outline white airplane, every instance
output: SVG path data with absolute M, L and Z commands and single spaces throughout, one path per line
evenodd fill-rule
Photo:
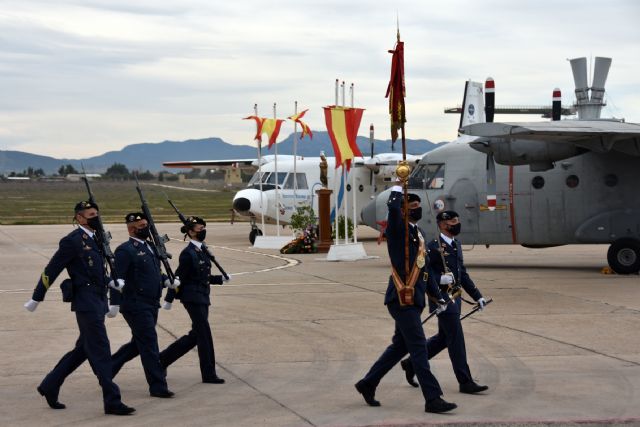
M 276 178 L 274 154 L 261 157 L 260 171 L 257 159 L 245 159 L 163 162 L 164 167 L 209 169 L 216 168 L 240 168 L 256 170 L 246 188 L 237 192 L 233 200 L 233 209 L 240 215 L 249 217 L 251 221 L 250 242 L 254 242 L 256 235 L 263 235 L 256 223 L 264 214 L 265 222 L 274 223 L 278 212 L 280 224 L 288 224 L 299 206 L 306 205 L 312 206 L 317 216 L 318 202 L 315 191 L 323 187 L 320 180 L 320 157 L 309 157 L 297 156 L 294 174 L 294 155 L 279 155 L 277 159 L 278 173 Z M 390 187 L 395 179 L 395 169 L 403 155 L 399 153 L 382 153 L 369 157 L 353 158 L 351 169 L 346 178 L 346 201 L 350 217 L 353 207 L 353 188 L 355 179 L 355 190 L 356 216 L 361 224 L 361 209 L 373 199 L 377 193 Z M 331 220 L 335 219 L 336 203 L 340 210 L 345 202 L 345 188 L 342 168 L 335 169 L 335 157 L 327 157 L 328 168 L 327 172 L 328 188 L 334 190 L 331 199 Z M 406 155 L 410 165 L 415 166 L 423 155 Z M 276 184 L 278 192 L 276 199 Z

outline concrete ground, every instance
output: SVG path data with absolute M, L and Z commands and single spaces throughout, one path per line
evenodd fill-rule
M 485 395 L 460 395 L 447 355 L 443 353 L 432 360 L 432 369 L 443 387 L 445 399 L 458 403 L 458 409 L 446 415 L 425 414 L 422 393 L 406 384 L 399 365 L 384 378 L 376 393 L 383 406 L 369 408 L 353 387 L 388 344 L 394 325 L 382 303 L 389 270 L 385 246 L 375 244 L 375 231 L 361 229 L 367 254 L 379 257 L 356 262 L 325 262 L 320 254 L 281 256 L 277 251 L 252 249 L 248 243 L 248 224 L 210 224 L 207 238 L 223 267 L 234 276 L 230 283 L 212 289 L 213 308 L 210 317 L 214 338 L 219 375 L 228 381 L 223 385 L 202 384 L 195 349 L 168 369 L 168 384 L 177 395 L 172 399 L 150 398 L 139 358 L 128 363 L 116 378 L 125 403 L 138 409 L 131 417 L 104 416 L 99 386 L 87 363 L 68 378 L 59 397 L 68 409 L 52 411 L 35 389 L 43 377 L 74 344 L 78 333 L 73 314 L 61 299 L 58 279 L 34 314 L 21 307 L 29 298 L 43 268 L 70 226 L 0 226 L 0 425 L 15 426 L 54 425 L 283 426 L 457 425 L 640 425 L 640 277 L 601 274 L 606 263 L 606 246 L 573 246 L 536 250 L 513 246 L 465 247 L 468 270 L 483 294 L 495 300 L 485 311 L 464 321 L 468 358 L 474 378 L 491 388 Z M 160 311 L 158 329 L 161 349 L 191 328 L 187 312 L 177 303 L 171 311 Z M 130 331 L 121 315 L 106 322 L 113 352 L 130 339 Z M 123 226 L 109 226 L 114 236 L 114 248 L 127 237 Z M 180 239 L 177 224 L 162 224 L 160 230 Z M 168 244 L 176 259 L 184 244 L 179 239 Z M 430 321 L 426 327 L 427 335 L 435 333 L 437 323 Z

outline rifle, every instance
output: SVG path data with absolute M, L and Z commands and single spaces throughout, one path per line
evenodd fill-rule
M 224 276 L 225 280 L 229 280 L 229 276 L 222 267 L 217 261 L 215 257 L 206 244 L 202 241 L 202 248 L 209 258 L 215 265 L 221 273 Z M 165 195 L 168 202 L 172 207 L 174 209 L 183 225 L 188 226 L 188 222 L 186 218 L 179 210 L 175 204 L 170 200 L 166 194 Z
M 168 260 L 173 257 L 167 251 L 165 245 L 166 242 L 170 240 L 167 235 L 160 235 L 157 229 L 147 202 L 138 181 L 137 175 L 134 175 L 136 183 L 136 189 L 139 195 L 142 204 L 141 208 L 147 219 L 151 236 L 151 242 L 154 247 L 156 255 L 160 260 L 164 267 L 165 271 L 171 282 L 173 284 L 175 279 L 175 275 L 171 268 Z
M 109 272 L 109 277 L 117 284 L 117 271 L 115 263 L 115 256 L 110 247 L 110 242 L 112 237 L 110 232 L 105 229 L 100 215 L 98 215 L 98 229 L 94 230 L 94 234 L 96 242 L 97 243 L 101 254 L 106 262 Z M 82 167 L 84 176 L 83 177 L 89 197 L 89 200 L 92 204 L 97 205 L 88 180 L 84 167 Z

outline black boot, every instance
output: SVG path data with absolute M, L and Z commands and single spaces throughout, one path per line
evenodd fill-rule
M 440 397 L 433 399 L 428 401 L 425 405 L 425 412 L 436 413 L 442 413 L 450 411 L 458 407 L 455 403 L 451 403 L 444 400 Z
M 57 393 L 47 393 L 39 386 L 38 385 L 37 390 L 46 400 L 49 406 L 53 409 L 65 409 L 66 405 L 58 401 Z
M 380 402 L 375 399 L 375 387 L 371 386 L 363 380 L 361 380 L 354 385 L 357 390 L 363 397 L 366 403 L 370 406 L 377 407 L 381 405 Z
M 469 381 L 469 382 L 462 384 L 461 383 L 458 390 L 462 393 L 469 394 L 473 394 L 481 392 L 488 390 L 489 387 L 485 385 L 480 385 L 476 383 L 473 381 Z
M 407 381 L 411 386 L 415 387 L 419 387 L 419 385 L 414 379 L 415 373 L 411 361 L 408 357 L 407 359 L 405 359 L 400 362 L 401 366 L 401 367 L 405 372 L 405 376 Z

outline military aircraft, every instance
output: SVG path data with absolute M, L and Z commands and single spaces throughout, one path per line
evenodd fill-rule
M 251 227 L 249 238 L 252 245 L 256 236 L 263 234 L 257 223 L 263 218 L 270 223 L 278 222 L 283 225 L 288 224 L 299 206 L 306 205 L 312 206 L 317 216 L 318 210 L 318 200 L 315 192 L 322 187 L 320 176 L 320 157 L 296 157 L 294 174 L 294 155 L 278 155 L 277 160 L 277 179 L 275 156 L 267 155 L 257 159 L 213 160 L 170 162 L 163 163 L 165 167 L 180 168 L 198 168 L 205 169 L 229 167 L 256 170 L 246 187 L 235 194 L 232 205 L 235 212 L 250 219 Z M 345 178 L 341 172 L 341 168 L 335 170 L 335 157 L 327 157 L 328 170 L 327 177 L 329 189 L 336 189 L 339 210 L 344 206 L 346 193 L 346 201 L 350 217 L 354 201 L 352 189 L 355 179 L 355 201 L 358 211 L 356 217 L 360 218 L 359 210 L 374 198 L 376 193 L 393 185 L 395 168 L 403 156 L 399 153 L 381 153 L 370 157 L 353 159 L 351 170 Z M 331 198 L 331 221 L 335 216 L 336 193 Z M 422 156 L 408 155 L 407 160 L 413 165 L 417 164 Z
M 460 138 L 426 153 L 410 177 L 409 188 L 422 197 L 424 214 L 420 226 L 436 235 L 435 214 L 449 208 L 459 213 L 462 224 L 461 240 L 467 244 L 519 244 L 526 247 L 540 248 L 571 244 L 610 244 L 606 258 L 612 270 L 620 274 L 631 274 L 640 272 L 640 199 L 637 188 L 640 178 L 640 125 L 622 120 L 599 118 L 604 104 L 605 83 L 612 59 L 596 57 L 592 85 L 588 87 L 586 58 L 570 59 L 574 77 L 578 120 L 560 120 L 559 91 L 554 89 L 553 121 L 509 123 L 493 123 L 490 102 L 485 109 L 481 98 L 463 106 Z M 388 193 L 381 194 L 362 211 L 363 223 L 380 229 L 380 222 L 386 218 Z

